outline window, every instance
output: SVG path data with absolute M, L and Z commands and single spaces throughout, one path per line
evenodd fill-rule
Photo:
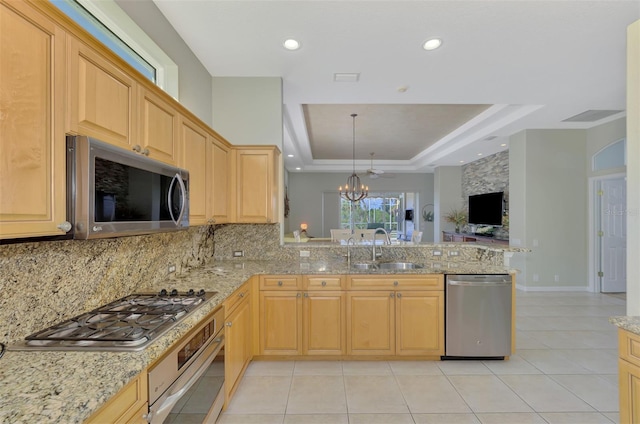
M 404 211 L 404 193 L 370 193 L 369 197 L 353 204 L 353 220 L 355 229 L 362 229 L 382 227 L 391 233 L 395 234 L 401 229 L 399 225 L 400 211 Z M 350 201 L 341 198 L 340 228 L 347 229 L 351 228 L 351 217 L 352 210 Z
M 599 171 L 609 169 L 624 167 L 626 164 L 626 140 L 622 139 L 607 146 L 598 152 L 593 157 L 593 162 L 592 167 L 593 171 Z
M 112 0 L 95 1 L 91 0 L 49 0 L 57 7 L 86 30 L 132 66 L 173 97 L 178 99 L 178 67 L 124 11 Z

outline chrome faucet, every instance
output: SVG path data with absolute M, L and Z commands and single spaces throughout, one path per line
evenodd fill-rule
M 355 245 L 355 240 L 353 236 L 352 236 L 348 238 L 346 243 L 347 245 L 347 264 L 349 268 L 351 265 L 351 259 L 350 246 L 350 242 L 353 242 L 353 245 Z
M 382 252 L 377 252 L 376 249 L 376 235 L 380 232 L 382 232 L 385 236 L 384 244 L 386 244 L 390 245 L 391 243 L 390 237 L 388 232 L 383 228 L 377 228 L 374 233 L 373 237 L 372 254 L 372 261 L 376 261 L 377 258 L 382 256 Z

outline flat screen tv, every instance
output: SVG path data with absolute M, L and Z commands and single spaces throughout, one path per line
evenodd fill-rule
M 502 226 L 503 206 L 503 191 L 469 196 L 468 207 L 469 207 L 468 220 L 470 224 L 481 225 Z

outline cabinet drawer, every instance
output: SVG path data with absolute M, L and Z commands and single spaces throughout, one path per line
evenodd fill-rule
M 285 289 L 289 290 L 294 289 L 301 289 L 300 279 L 298 275 L 273 275 L 269 276 L 260 276 L 260 290 L 272 290 Z
M 389 275 L 362 275 L 349 277 L 347 287 L 351 290 L 384 290 L 407 289 L 432 290 L 444 290 L 444 279 L 443 275 L 427 275 L 411 275 L 407 276 Z
M 619 331 L 619 354 L 620 358 L 625 360 L 637 366 L 640 366 L 640 336 L 639 336 L 621 328 L 617 331 Z
M 224 303 L 225 309 L 225 316 L 227 317 L 232 314 L 234 310 L 244 299 L 248 299 L 250 294 L 250 282 L 245 283 L 235 291 L 226 299 Z
M 311 275 L 304 275 L 303 278 L 303 290 L 344 290 L 344 278 L 340 276 L 332 275 L 319 275 L 315 276 Z

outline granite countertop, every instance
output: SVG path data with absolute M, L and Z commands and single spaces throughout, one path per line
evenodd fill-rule
M 10 348 L 0 360 L 0 421 L 15 423 L 81 423 L 110 398 L 148 366 L 211 311 L 218 307 L 233 291 L 253 275 L 262 274 L 327 274 L 366 273 L 389 274 L 470 273 L 508 273 L 513 271 L 503 267 L 457 263 L 425 264 L 424 268 L 407 271 L 356 271 L 348 269 L 346 262 L 298 261 L 290 263 L 261 261 L 228 260 L 213 262 L 205 266 L 186 271 L 180 275 L 173 275 L 157 286 L 139 287 L 139 292 L 158 291 L 162 288 L 184 290 L 192 288 L 219 292 L 203 305 L 184 319 L 175 327 L 140 352 L 17 351 Z
M 617 326 L 618 327 L 637 335 L 640 335 L 640 316 L 615 316 L 609 318 L 609 322 Z

